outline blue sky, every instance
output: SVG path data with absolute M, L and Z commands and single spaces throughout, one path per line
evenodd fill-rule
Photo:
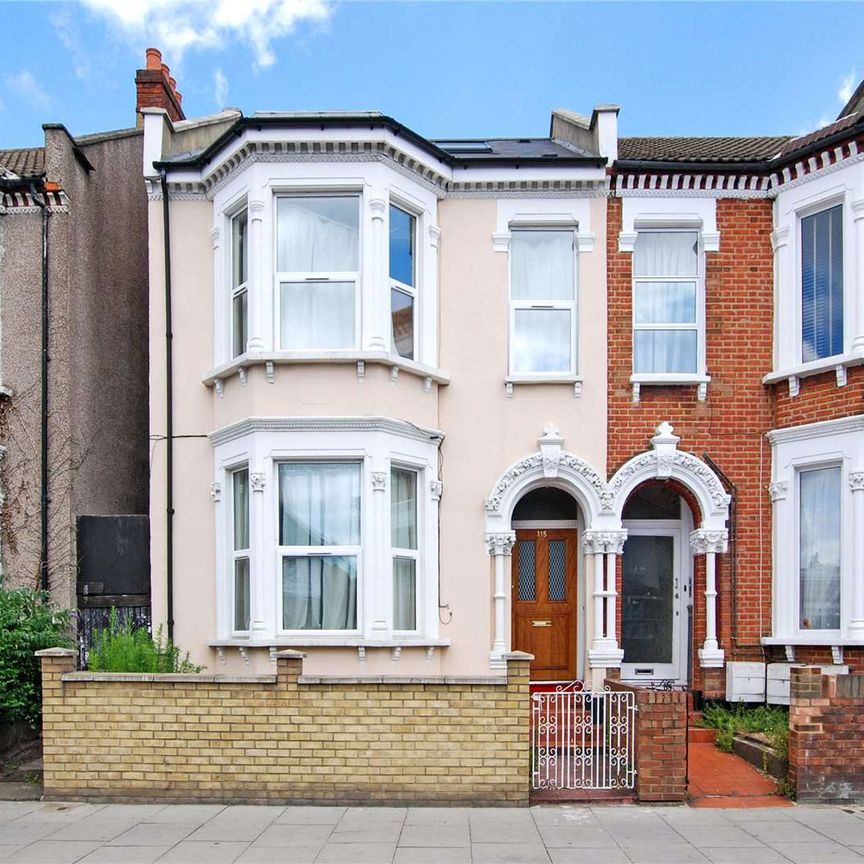
M 0 57 L 0 148 L 40 145 L 42 122 L 63 122 L 76 135 L 134 124 L 134 73 L 148 44 L 161 47 L 183 94 L 188 117 L 209 113 L 227 104 L 244 110 L 378 108 L 428 137 L 546 136 L 552 107 L 566 107 L 587 114 L 595 104 L 611 102 L 621 105 L 621 135 L 797 134 L 834 118 L 842 105 L 841 97 L 864 76 L 864 5 L 857 3 L 780 3 L 376 2 L 305 0 L 73 0 L 53 2 L 0 2 L 0 27 L 7 35 Z

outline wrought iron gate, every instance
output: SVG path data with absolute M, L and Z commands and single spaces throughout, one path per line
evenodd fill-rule
M 531 692 L 531 737 L 532 741 L 531 774 L 532 788 L 536 790 L 567 789 L 604 789 L 619 790 L 632 789 L 635 785 L 635 721 L 636 707 L 635 694 L 631 692 L 593 691 L 585 689 L 583 683 L 579 681 L 545 690 Z

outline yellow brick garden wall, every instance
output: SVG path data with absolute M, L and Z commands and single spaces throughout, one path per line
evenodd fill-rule
M 529 654 L 508 655 L 506 677 L 495 679 L 315 679 L 302 676 L 303 654 L 279 652 L 275 676 L 160 675 L 76 673 L 74 653 L 60 649 L 42 650 L 44 787 L 46 798 L 109 798 L 119 800 L 203 801 L 208 800 L 283 803 L 442 803 L 527 804 L 529 789 Z

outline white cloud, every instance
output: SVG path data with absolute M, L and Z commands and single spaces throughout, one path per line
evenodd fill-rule
M 837 93 L 837 97 L 840 103 L 844 105 L 851 99 L 856 87 L 856 74 L 854 68 L 849 74 L 842 79 Z
M 25 100 L 32 102 L 37 108 L 46 109 L 50 106 L 51 101 L 48 95 L 29 70 L 24 69 L 17 73 L 5 75 L 5 81 L 7 88 Z
M 214 88 L 214 99 L 218 110 L 226 107 L 227 100 L 229 89 L 228 81 L 221 68 L 217 68 L 214 72 L 213 76 Z
M 271 44 L 277 38 L 291 34 L 300 22 L 326 23 L 331 13 L 331 0 L 80 0 L 85 6 L 117 27 L 128 37 L 139 43 L 143 40 L 161 49 L 172 63 L 178 63 L 186 51 L 192 49 L 221 49 L 234 40 L 247 43 L 253 50 L 256 67 L 272 66 L 276 59 Z
M 64 4 L 57 13 L 51 16 L 50 20 L 60 40 L 72 56 L 74 64 L 74 74 L 81 79 L 88 77 L 90 72 L 90 60 L 89 55 L 83 46 L 80 32 L 75 18 L 72 13 L 73 7 Z

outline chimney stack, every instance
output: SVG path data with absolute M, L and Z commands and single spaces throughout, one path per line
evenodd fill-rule
M 136 101 L 137 125 L 141 126 L 143 122 L 140 111 L 144 108 L 163 108 L 173 122 L 185 119 L 182 107 L 182 97 L 176 88 L 176 81 L 170 74 L 170 68 L 162 62 L 161 52 L 155 48 L 148 48 L 145 53 L 146 57 L 145 68 L 136 71 Z

